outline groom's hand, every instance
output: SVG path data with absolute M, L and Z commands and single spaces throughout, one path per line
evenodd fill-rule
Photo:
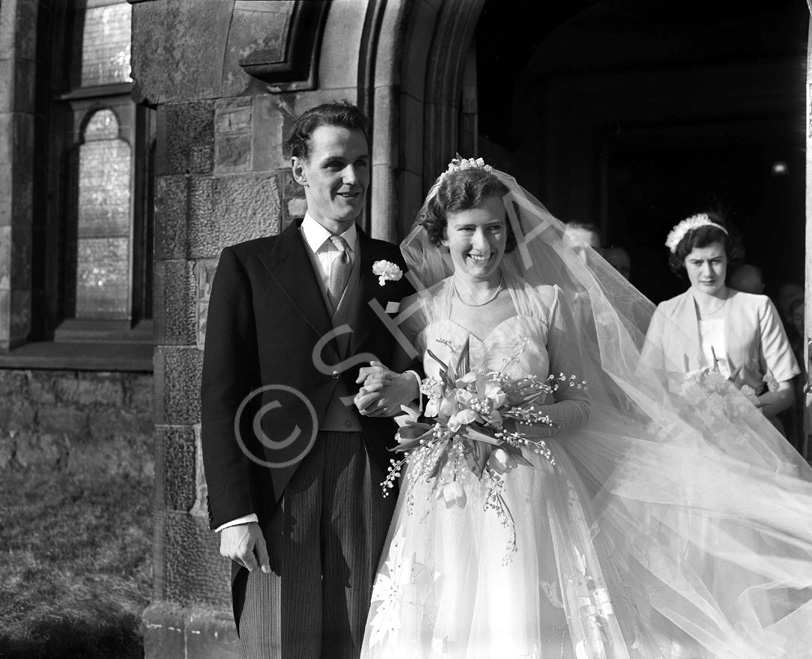
M 416 378 L 410 373 L 397 374 L 379 362 L 372 361 L 369 367 L 361 368 L 356 382 L 363 385 L 356 396 L 354 402 L 362 415 L 375 417 L 392 416 L 400 413 L 402 405 L 409 405 L 419 394 L 419 388 Z
M 254 571 L 257 567 L 261 567 L 263 573 L 270 573 L 269 558 L 265 541 L 258 523 L 254 522 L 240 524 L 223 529 L 220 533 L 220 554 L 238 563 L 250 571 Z

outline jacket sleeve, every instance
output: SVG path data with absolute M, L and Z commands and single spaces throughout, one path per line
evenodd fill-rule
M 210 525 L 213 529 L 235 519 L 256 512 L 254 487 L 252 481 L 252 465 L 235 434 L 235 421 L 241 406 L 252 390 L 252 384 L 256 379 L 257 357 L 257 342 L 250 281 L 243 267 L 231 247 L 222 251 L 214 280 L 208 309 L 201 389 L 202 427 L 201 439 L 205 474 L 208 489 Z
M 758 319 L 760 334 L 760 351 L 759 360 L 764 373 L 770 372 L 778 382 L 786 381 L 801 373 L 777 311 L 771 301 L 766 296 L 759 309 Z

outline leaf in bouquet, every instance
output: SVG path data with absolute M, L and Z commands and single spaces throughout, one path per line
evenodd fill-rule
M 443 468 L 448 461 L 448 451 L 446 450 L 447 442 L 444 442 L 442 446 L 438 447 L 438 454 L 437 461 L 428 475 L 428 479 L 438 477 Z
M 511 444 L 505 441 L 500 447 L 515 459 L 518 464 L 525 466 L 532 467 L 532 463 L 525 458 L 522 453 L 520 447 Z
M 742 368 L 740 365 L 739 367 L 735 369 L 727 379 L 731 382 L 735 383 Z
M 421 439 L 430 437 L 434 427 L 424 423 L 412 423 L 401 427 L 398 431 L 397 436 L 403 440 Z
M 427 349 L 428 355 L 432 357 L 441 367 L 440 376 L 444 390 L 454 389 L 456 379 L 453 373 L 450 372 L 449 366 L 438 357 L 429 349 Z
M 456 372 L 457 376 L 464 375 L 470 371 L 470 353 L 469 355 L 470 348 L 469 343 L 471 337 L 467 337 L 457 361 Z
M 466 442 L 465 459 L 471 471 L 477 478 L 481 478 L 484 469 L 492 450 L 489 445 L 479 441 Z
M 492 436 L 479 431 L 469 427 L 466 430 L 466 436 L 475 441 L 476 443 L 481 442 L 494 446 L 499 445 L 501 441 Z
M 400 441 L 395 447 L 388 449 L 392 452 L 403 453 L 411 451 L 417 448 L 421 445 L 419 438 L 415 438 L 402 441 Z

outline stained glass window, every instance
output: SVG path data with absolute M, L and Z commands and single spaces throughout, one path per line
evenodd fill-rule
M 131 155 L 129 145 L 118 137 L 118 120 L 110 109 L 96 111 L 87 123 L 79 155 L 79 192 L 77 238 L 76 318 L 129 318 L 129 256 L 131 201 Z
M 76 10 L 73 62 L 78 65 L 73 68 L 75 79 L 72 86 L 85 87 L 130 82 L 130 65 L 131 23 L 132 9 L 128 2 L 119 0 L 88 0 L 85 8 Z

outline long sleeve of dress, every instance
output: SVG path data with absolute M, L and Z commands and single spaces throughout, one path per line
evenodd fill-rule
M 559 387 L 554 396 L 555 403 L 539 406 L 539 410 L 548 416 L 553 426 L 534 426 L 520 425 L 521 430 L 530 437 L 551 437 L 572 432 L 589 422 L 590 405 L 587 389 L 578 386 L 584 379 L 583 363 L 578 342 L 571 331 L 574 327 L 574 322 L 560 290 L 556 288 L 556 295 L 550 311 L 550 322 L 547 341 L 547 348 L 550 359 L 550 373 L 557 377 L 565 377 L 566 381 L 559 382 Z

